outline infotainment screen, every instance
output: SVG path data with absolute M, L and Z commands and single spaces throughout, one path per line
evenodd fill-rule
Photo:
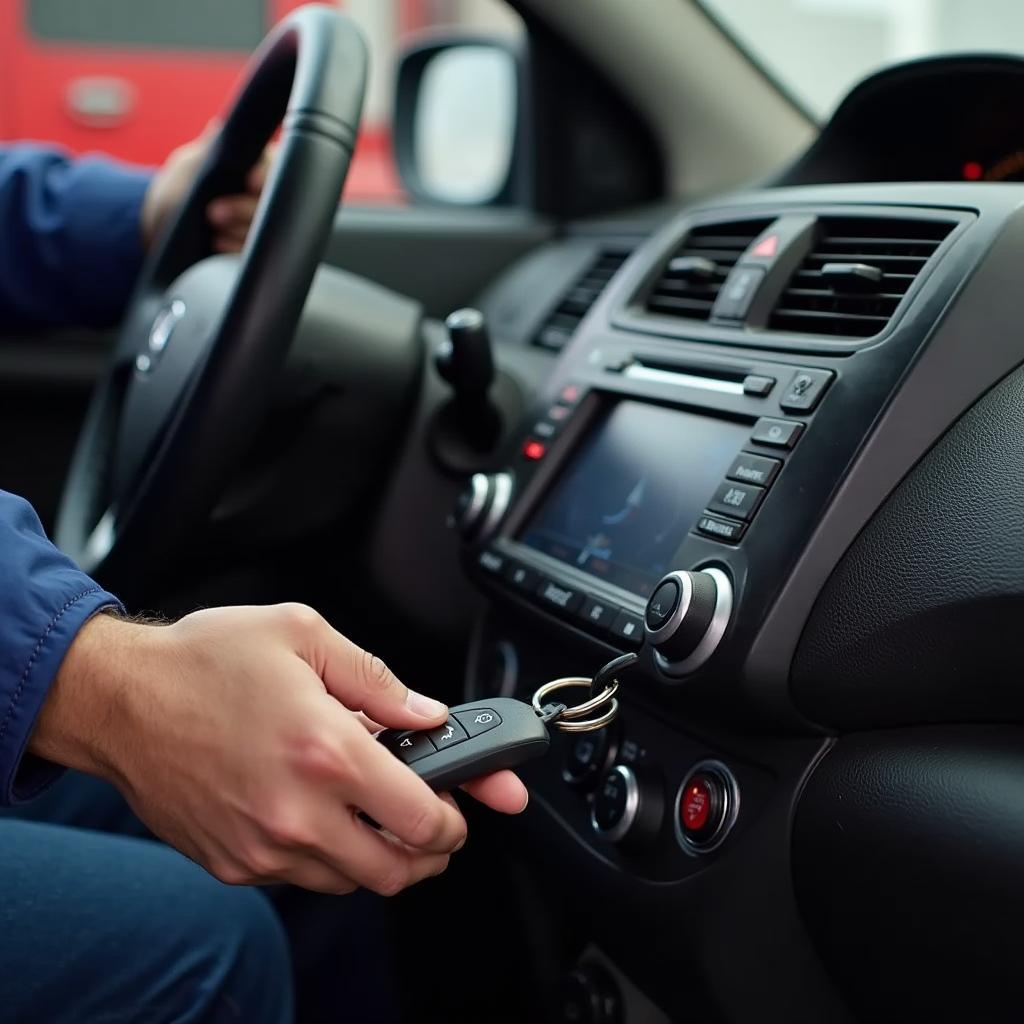
M 749 426 L 634 401 L 621 401 L 600 419 L 569 461 L 562 474 L 526 524 L 518 540 L 554 558 L 639 595 L 648 596 L 657 580 L 673 567 L 670 562 L 688 531 L 692 528 L 749 435 Z

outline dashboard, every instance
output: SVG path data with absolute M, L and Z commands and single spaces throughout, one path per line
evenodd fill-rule
M 782 184 L 845 182 L 981 181 L 1004 182 L 1024 180 L 1024 127 L 1020 118 L 1024 102 L 1024 62 L 1011 57 L 969 55 L 917 61 L 883 71 L 860 84 L 842 102 L 815 144 L 779 179 Z
M 635 651 L 639 662 L 622 679 L 620 719 L 600 734 L 556 739 L 554 755 L 524 772 L 534 797 L 524 822 L 495 824 L 515 856 L 534 862 L 552 905 L 576 907 L 586 948 L 597 949 L 623 992 L 639 988 L 660 1010 L 632 1015 L 576 1017 L 591 1020 L 976 1020 L 980 990 L 989 1019 L 1015 1019 L 1015 908 L 1024 909 L 1018 866 L 1024 858 L 1024 689 L 1015 684 L 1024 589 L 1024 441 L 1024 338 L 1018 267 L 1024 246 L 1023 60 L 963 56 L 884 71 L 852 91 L 810 150 L 771 183 L 690 207 L 576 227 L 515 265 L 482 298 L 503 372 L 529 397 L 500 449 L 479 463 L 456 510 L 463 570 L 484 597 L 465 674 L 466 698 L 528 695 L 553 677 L 589 675 L 614 656 Z M 949 893 L 962 894 L 968 909 L 950 907 Z

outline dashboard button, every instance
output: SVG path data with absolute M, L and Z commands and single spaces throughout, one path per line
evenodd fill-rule
M 659 630 L 668 622 L 678 605 L 681 595 L 681 589 L 679 583 L 674 579 L 670 578 L 662 582 L 654 592 L 649 600 L 645 613 L 645 620 L 648 630 L 653 632 Z
M 620 610 L 617 606 L 609 604 L 592 597 L 586 597 L 577 614 L 578 618 L 589 627 L 593 629 L 605 630 L 610 629 Z
M 506 559 L 502 555 L 490 550 L 486 550 L 480 553 L 478 560 L 478 565 L 483 569 L 491 573 L 501 573 L 506 564 Z
M 710 510 L 748 521 L 752 518 L 765 493 L 765 488 L 737 482 L 723 481 L 707 506 Z
M 611 631 L 617 638 L 630 646 L 639 646 L 643 635 L 643 626 L 641 617 L 630 612 L 620 611 L 612 624 Z
M 757 421 L 750 439 L 757 444 L 786 449 L 791 449 L 795 444 L 804 428 L 804 424 L 799 422 L 767 418 L 762 418 Z
M 743 452 L 734 461 L 726 475 L 730 479 L 767 487 L 773 482 L 782 465 L 781 461 Z
M 534 438 L 530 438 L 523 444 L 522 451 L 523 457 L 531 461 L 538 461 L 543 458 L 547 450 L 546 445 Z
M 569 416 L 571 412 L 570 408 L 564 405 L 556 404 L 550 407 L 546 414 L 548 418 L 556 423 L 564 422 Z
M 681 785 L 676 798 L 675 817 L 675 829 L 677 838 L 685 849 L 692 853 L 705 853 L 718 847 L 725 839 L 736 820 L 739 807 L 739 788 L 733 775 L 726 765 L 718 761 L 704 761 L 694 766 Z
M 563 775 L 563 779 L 571 785 L 581 787 L 595 784 L 601 774 L 605 771 L 613 753 L 613 738 L 610 728 L 603 728 L 592 732 L 584 733 L 570 738 L 571 742 L 567 753 Z
M 724 788 L 717 778 L 709 774 L 697 774 L 691 778 L 680 794 L 678 810 L 680 825 L 685 836 L 697 844 L 703 843 L 712 838 L 721 826 L 724 815 Z
M 553 606 L 566 613 L 574 613 L 582 606 L 584 597 L 582 593 L 576 590 L 562 586 L 549 579 L 543 579 L 537 589 L 537 596 L 545 603 Z
M 769 395 L 773 389 L 776 383 L 776 379 L 771 377 L 755 375 L 748 375 L 743 382 L 743 389 L 745 394 L 757 397 L 765 397 Z
M 539 438 L 549 439 L 556 433 L 556 428 L 554 424 L 545 420 L 541 420 L 534 424 L 532 433 Z
M 532 569 L 514 562 L 508 562 L 504 570 L 504 576 L 517 588 L 530 592 L 535 592 L 540 581 L 540 574 Z
M 753 266 L 737 266 L 730 272 L 719 293 L 712 310 L 712 317 L 734 320 L 743 320 L 765 275 L 765 268 Z
M 559 393 L 559 400 L 567 405 L 572 406 L 579 402 L 582 396 L 582 388 L 577 384 L 568 384 L 563 387 Z
M 746 530 L 747 524 L 736 520 L 705 514 L 698 520 L 697 529 L 702 534 L 727 543 L 737 543 L 742 537 Z
M 786 411 L 800 413 L 807 413 L 814 410 L 835 375 L 830 371 L 815 369 L 799 369 L 788 385 L 779 403 L 781 408 Z

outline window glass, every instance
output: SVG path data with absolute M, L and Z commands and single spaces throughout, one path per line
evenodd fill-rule
M 710 13 L 811 113 L 823 120 L 854 83 L 876 70 L 908 58 L 967 51 L 1024 53 L 1024 4 L 1019 0 L 700 0 Z
M 252 50 L 267 31 L 267 0 L 27 0 L 28 26 L 37 39 L 56 42 L 201 50 Z
M 0 42 L 0 138 L 33 138 L 53 141 L 77 153 L 97 150 L 125 160 L 146 164 L 160 163 L 171 149 L 201 132 L 208 121 L 222 111 L 248 56 L 274 23 L 301 5 L 305 0 L 0 0 L 0 4 L 14 4 L 22 13 L 17 34 Z M 346 185 L 345 201 L 396 204 L 406 202 L 392 158 L 391 123 L 398 56 L 403 49 L 425 35 L 516 37 L 522 30 L 520 19 L 503 0 L 333 0 L 363 30 L 372 56 L 361 133 Z

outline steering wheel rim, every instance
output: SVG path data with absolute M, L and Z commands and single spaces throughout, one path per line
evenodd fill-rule
M 159 568 L 211 507 L 269 400 L 331 230 L 356 139 L 366 79 L 367 55 L 362 35 L 351 20 L 326 5 L 309 5 L 283 20 L 256 51 L 195 183 L 145 263 L 113 353 L 95 391 L 75 451 L 58 512 L 55 540 L 83 569 L 122 593 Z M 280 123 L 282 132 L 277 154 L 240 258 L 212 257 L 205 208 L 213 197 L 242 190 L 245 177 Z

